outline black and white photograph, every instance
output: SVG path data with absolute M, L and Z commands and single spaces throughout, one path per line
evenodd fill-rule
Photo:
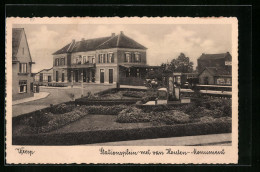
M 7 19 L 7 119 L 7 152 L 7 160 L 14 163 L 42 162 L 55 163 L 83 163 L 120 163 L 126 163 L 138 161 L 147 163 L 151 162 L 172 163 L 214 163 L 225 162 L 229 163 L 237 161 L 238 125 L 238 58 L 237 23 L 236 18 L 141 18 L 48 18 L 36 18 L 32 20 L 23 18 L 13 18 Z M 44 149 L 58 151 L 54 157 L 55 161 L 51 161 L 51 157 L 45 153 Z M 83 159 L 87 154 L 94 157 Z M 170 158 L 178 155 L 178 160 Z

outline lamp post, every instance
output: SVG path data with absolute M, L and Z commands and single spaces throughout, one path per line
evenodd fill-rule
M 73 88 L 73 71 L 71 71 L 71 88 Z
M 81 74 L 81 97 L 83 97 L 83 71 Z

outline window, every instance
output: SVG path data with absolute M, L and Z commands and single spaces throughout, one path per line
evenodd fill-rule
M 65 58 L 61 58 L 61 65 L 65 65 Z
M 139 53 L 135 53 L 135 62 L 141 62 L 140 54 Z
M 20 80 L 19 83 L 19 93 L 26 93 L 27 91 L 27 80 Z
M 108 56 L 107 60 L 108 58 L 107 62 L 110 63 L 114 63 L 114 54 L 113 53 L 109 53 Z
M 57 59 L 59 58 L 55 59 L 55 66 L 59 66 L 59 59 Z
M 136 69 L 137 77 L 140 77 L 140 73 L 139 69 Z
M 76 59 L 76 64 L 82 64 L 82 56 L 80 54 Z
M 95 64 L 95 58 L 92 58 L 92 64 Z
M 106 54 L 103 54 L 103 63 L 107 62 L 106 61 Z
M 128 63 L 130 62 L 131 54 L 130 53 L 126 53 L 125 56 L 125 62 L 129 62 Z
M 106 54 L 99 54 L 99 63 L 105 63 L 106 61 Z
M 27 73 L 27 63 L 20 63 L 19 70 L 20 73 Z
M 24 54 L 24 48 L 22 48 L 23 56 Z
M 43 76 L 43 81 L 47 81 L 48 79 L 48 77 L 45 73 Z
M 37 75 L 35 77 L 35 81 L 39 81 L 40 77 L 41 76 Z
M 129 67 L 126 72 L 126 77 L 130 77 L 131 73 L 131 71 Z
M 87 61 L 86 56 L 83 56 L 83 64 L 87 63 Z

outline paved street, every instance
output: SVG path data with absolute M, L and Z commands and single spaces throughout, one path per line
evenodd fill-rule
M 46 92 L 50 93 L 48 97 L 41 99 L 24 103 L 19 104 L 12 106 L 13 113 L 12 111 L 12 113 L 13 117 L 18 116 L 22 114 L 27 113 L 44 108 L 50 106 L 50 104 L 58 104 L 64 102 L 70 101 L 71 99 L 69 95 L 70 94 L 74 93 L 75 94 L 75 98 L 80 98 L 81 94 L 81 89 L 78 87 L 74 88 L 66 87 L 68 88 L 58 87 L 41 87 L 40 90 L 42 92 Z M 93 94 L 100 91 L 111 88 L 116 87 L 113 85 L 104 85 L 93 84 L 89 85 L 85 85 L 84 88 L 84 95 L 86 95 L 89 91 Z

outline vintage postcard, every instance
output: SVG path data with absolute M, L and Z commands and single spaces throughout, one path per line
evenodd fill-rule
M 6 164 L 163 164 L 238 164 L 238 20 L 234 17 L 212 17 L 202 18 L 180 17 L 127 17 L 123 18 L 115 17 L 108 18 L 98 17 L 46 18 L 6 18 L 6 158 Z

